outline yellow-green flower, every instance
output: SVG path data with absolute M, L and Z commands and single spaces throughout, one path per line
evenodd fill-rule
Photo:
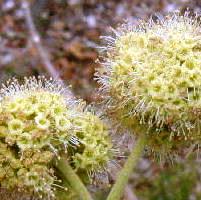
M 52 168 L 53 158 L 58 158 L 65 155 L 67 159 L 72 161 L 74 169 L 80 169 L 89 172 L 102 170 L 107 164 L 112 156 L 112 145 L 109 136 L 109 132 L 102 121 L 96 116 L 84 110 L 81 103 L 72 101 L 68 96 L 68 92 L 59 84 L 53 80 L 47 80 L 42 77 L 37 78 L 26 78 L 22 84 L 15 80 L 2 88 L 0 92 L 0 182 L 0 186 L 10 191 L 16 189 L 21 191 L 31 197 L 46 199 L 55 199 L 55 187 L 57 179 Z
M 48 129 L 50 125 L 50 121 L 47 119 L 45 115 L 39 114 L 39 115 L 35 117 L 35 121 L 36 125 L 39 129 L 45 130 L 49 130 Z
M 0 186 L 10 190 L 15 189 L 22 190 L 31 196 L 33 195 L 37 197 L 52 199 L 54 198 L 54 188 L 53 184 L 56 179 L 50 164 L 54 156 L 58 155 L 58 151 L 68 150 L 66 144 L 70 142 L 73 132 L 68 131 L 72 125 L 70 120 L 63 121 L 65 120 L 58 115 L 61 113 L 68 113 L 69 108 L 68 99 L 64 91 L 58 83 L 53 80 L 47 80 L 42 77 L 37 78 L 32 77 L 30 78 L 26 78 L 22 84 L 15 80 L 2 87 L 0 94 L 0 138 L 2 139 L 0 143 Z M 54 116 L 52 113 L 52 108 L 54 108 Z
M 65 117 L 66 116 L 59 116 L 55 118 L 56 128 L 61 131 L 66 131 L 70 129 L 71 125 L 71 124 L 70 120 Z
M 142 130 L 146 133 L 150 133 L 149 137 L 155 141 L 151 143 L 152 147 L 158 143 L 158 150 L 165 143 L 173 149 L 182 141 L 191 140 L 196 141 L 201 137 L 200 133 L 201 117 L 200 113 L 201 103 L 201 36 L 200 38 L 201 27 L 198 17 L 191 17 L 187 11 L 184 15 L 174 14 L 155 22 L 152 19 L 148 22 L 140 22 L 138 26 L 128 23 L 117 29 L 115 37 L 111 39 L 106 37 L 109 42 L 106 48 L 107 54 L 106 63 L 103 69 L 98 72 L 98 80 L 102 85 L 101 89 L 104 94 L 106 108 L 113 117 L 123 122 L 128 128 Z
M 8 129 L 10 134 L 21 134 L 23 131 L 25 125 L 24 125 L 23 121 L 16 119 L 14 119 L 8 122 Z
M 102 170 L 107 167 L 107 165 L 112 158 L 113 160 L 113 147 L 111 139 L 109 135 L 109 128 L 101 121 L 99 117 L 96 116 L 89 112 L 84 112 L 83 115 L 74 119 L 74 123 L 77 125 L 76 135 L 79 140 L 80 145 L 78 147 L 76 152 L 75 150 L 75 154 L 73 157 L 73 161 L 77 170 L 86 170 L 89 172 L 97 172 Z

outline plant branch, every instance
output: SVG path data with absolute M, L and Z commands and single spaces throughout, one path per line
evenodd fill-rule
M 66 159 L 61 158 L 60 160 L 57 160 L 56 164 L 56 168 L 62 173 L 64 177 L 69 183 L 72 188 L 80 198 L 80 199 L 85 200 L 92 200 L 92 198 L 91 196 L 84 185 L 80 179 L 74 171 L 69 164 Z
M 125 200 L 138 200 L 138 199 L 134 193 L 130 185 L 126 184 L 128 185 L 125 187 L 125 190 L 123 196 Z M 119 168 L 117 169 L 116 167 L 112 167 L 110 170 L 110 175 L 113 182 L 114 182 L 116 181 L 119 170 Z
M 60 76 L 58 72 L 53 65 L 50 60 L 49 56 L 47 52 L 43 47 L 41 44 L 41 39 L 39 34 L 38 33 L 33 21 L 31 13 L 30 5 L 29 1 L 25 0 L 21 0 L 21 5 L 24 12 L 26 23 L 29 30 L 30 36 L 31 36 L 31 40 L 34 45 L 38 51 L 40 57 L 42 62 L 43 62 L 44 66 L 50 75 L 55 79 L 60 79 Z
M 71 98 L 75 97 L 74 96 L 72 92 L 66 87 L 64 81 L 60 78 L 60 74 L 58 72 L 55 68 L 55 67 L 50 60 L 49 55 L 46 49 L 42 46 L 41 41 L 40 35 L 38 33 L 33 21 L 31 12 L 30 3 L 29 1 L 25 0 L 21 0 L 21 6 L 24 12 L 26 23 L 30 33 L 31 41 L 34 45 L 37 50 L 43 64 L 45 68 L 51 77 L 55 79 L 60 81 L 60 84 L 66 88 L 68 92 L 68 96 Z
M 136 165 L 141 155 L 145 145 L 145 137 L 142 133 L 142 136 L 138 139 L 137 143 L 133 149 L 126 162 L 124 166 L 120 172 L 117 178 L 117 180 L 112 189 L 107 199 L 108 200 L 119 200 L 123 194 L 125 188 L 127 184 L 128 180 L 130 176 L 133 171 L 133 169 Z

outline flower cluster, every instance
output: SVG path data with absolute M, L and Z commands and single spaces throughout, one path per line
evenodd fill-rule
M 59 158 L 61 155 L 65 155 L 66 159 L 73 160 L 76 169 L 81 168 L 87 171 L 100 170 L 100 166 L 105 166 L 110 159 L 110 155 L 109 151 L 112 147 L 108 134 L 108 130 L 100 119 L 92 114 L 80 109 L 81 106 L 73 100 L 69 98 L 68 93 L 59 82 L 52 80 L 47 80 L 43 77 L 37 78 L 32 77 L 30 78 L 25 78 L 22 85 L 17 80 L 13 80 L 6 85 L 3 86 L 0 92 L 0 183 L 1 187 L 12 190 L 16 189 L 22 192 L 41 198 L 54 199 L 55 195 L 54 190 L 57 185 L 55 182 L 57 178 L 54 173 L 52 162 L 55 157 Z M 73 156 L 68 153 L 70 147 L 73 152 Z
M 200 35 L 201 29 L 199 20 L 199 16 L 191 17 L 187 11 L 183 16 L 176 13 L 163 19 L 159 19 L 156 23 L 151 19 L 148 23 L 142 21 L 137 27 L 130 24 L 124 25 L 115 31 L 116 35 L 115 38 L 105 37 L 109 42 L 107 49 L 107 61 L 103 72 L 98 72 L 98 79 L 101 84 L 107 101 L 107 107 L 116 118 L 121 118 L 122 121 L 127 121 L 127 125 L 147 127 L 145 132 L 150 132 L 149 137 L 154 138 L 152 145 L 157 143 L 155 140 L 160 140 L 160 144 L 165 142 L 173 144 L 175 140 L 195 140 L 200 138 L 200 133 L 201 117 L 200 113 L 201 103 L 201 39 Z M 161 134 L 161 138 L 157 137 Z
M 71 128 L 71 123 L 69 119 L 68 110 L 63 99 L 57 94 L 52 94 L 48 92 L 42 92 L 37 92 L 21 95 L 23 96 L 18 96 L 6 98 L 2 101 L 1 110 L 1 128 L 3 131 L 6 142 L 11 145 L 17 143 L 18 147 L 23 150 L 31 147 L 37 149 L 39 149 L 45 146 L 53 144 L 56 139 L 61 143 L 63 138 L 63 142 L 68 141 L 68 139 L 64 139 L 69 135 L 65 133 Z
M 81 116 L 75 119 L 74 122 L 76 125 L 77 129 L 75 132 L 76 137 L 79 138 L 80 145 L 79 146 L 76 152 L 72 158 L 72 160 L 77 170 L 86 170 L 87 168 L 88 173 L 93 173 L 94 172 L 101 171 L 112 158 L 113 154 L 112 145 L 111 140 L 108 134 L 108 127 L 95 115 L 89 112 L 85 112 L 83 117 Z
M 30 79 L 25 79 L 24 84 L 20 84 L 15 80 L 2 88 L 1 92 L 0 117 L 0 121 L 1 157 L 1 186 L 7 188 L 17 188 L 20 190 L 28 190 L 25 192 L 36 193 L 40 196 L 44 194 L 50 197 L 54 197 L 52 185 L 54 182 L 54 175 L 52 169 L 47 165 L 52 161 L 53 157 L 61 147 L 67 147 L 67 146 L 71 139 L 71 124 L 69 110 L 66 103 L 67 99 L 59 86 L 54 81 L 41 78 L 38 80 L 34 78 L 28 78 Z

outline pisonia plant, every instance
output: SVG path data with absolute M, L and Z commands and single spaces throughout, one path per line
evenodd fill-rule
M 155 23 L 152 19 L 147 22 L 142 21 L 137 25 L 133 25 L 129 23 L 123 25 L 114 31 L 114 37 L 110 36 L 105 38 L 107 42 L 105 63 L 103 65 L 104 68 L 98 71 L 97 76 L 98 81 L 101 85 L 100 91 L 103 92 L 104 103 L 109 115 L 121 122 L 126 127 L 130 129 L 139 139 L 135 149 L 131 154 L 108 198 L 110 200 L 115 199 L 119 199 L 137 158 L 145 146 L 156 154 L 173 155 L 184 147 L 192 143 L 199 143 L 201 135 L 200 129 L 201 123 L 201 117 L 200 113 L 201 103 L 201 35 L 200 16 L 196 13 L 192 17 L 188 11 L 183 15 L 179 13 L 175 13 L 163 18 L 161 17 Z
M 55 169 L 59 170 L 61 179 L 65 179 L 77 193 L 84 199 L 90 200 L 91 198 L 86 189 L 74 171 L 80 169 L 86 172 L 94 172 L 99 171 L 104 168 L 112 157 L 112 142 L 109 135 L 109 130 L 102 120 L 97 116 L 84 109 L 81 109 L 83 102 L 70 98 L 68 91 L 60 82 L 52 79 L 46 79 L 42 77 L 25 78 L 21 83 L 14 79 L 2 86 L 0 93 L 0 188 L 9 191 L 15 190 L 32 198 L 52 199 L 56 199 L 55 192 L 55 188 L 67 189 L 60 183 L 60 179 L 56 177 Z

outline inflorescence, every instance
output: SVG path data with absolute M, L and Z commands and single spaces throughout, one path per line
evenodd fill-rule
M 76 137 L 79 138 L 80 146 L 79 144 L 78 151 L 74 154 L 73 158 L 73 162 L 77 170 L 83 170 L 88 169 L 88 173 L 91 174 L 91 173 L 100 171 L 106 166 L 105 163 L 107 163 L 112 157 L 114 152 L 110 137 L 108 134 L 108 128 L 100 119 L 100 118 L 90 112 L 86 111 L 83 116 L 78 117 L 74 122 L 77 128 L 75 132 Z
M 68 92 L 58 81 L 48 80 L 43 77 L 36 78 L 33 77 L 29 78 L 25 78 L 21 85 L 17 80 L 12 80 L 2 87 L 0 94 L 0 186 L 9 190 L 16 189 L 20 191 L 43 199 L 47 197 L 48 199 L 55 198 L 54 192 L 57 180 L 52 163 L 54 158 L 59 159 L 61 155 L 65 154 L 66 158 L 72 161 L 75 169 L 81 168 L 86 171 L 92 171 L 101 170 L 101 167 L 105 167 L 112 156 L 111 152 L 112 146 L 111 141 L 108 134 L 109 130 L 97 116 L 82 109 L 80 109 L 79 102 L 76 102 L 68 97 Z M 69 146 L 73 153 L 71 156 L 68 152 Z
M 105 37 L 107 44 L 105 49 L 107 54 L 104 65 L 104 70 L 97 72 L 97 78 L 101 86 L 103 93 L 103 97 L 106 101 L 105 105 L 114 118 L 120 119 L 123 123 L 132 128 L 136 127 L 143 130 L 148 135 L 150 144 L 153 148 L 158 143 L 158 150 L 162 151 L 165 142 L 168 148 L 173 149 L 179 142 L 196 141 L 200 139 L 201 115 L 201 40 L 200 32 L 201 33 L 200 17 L 197 13 L 192 17 L 188 10 L 183 16 L 179 13 L 175 13 L 164 18 L 158 19 L 155 23 L 151 18 L 149 22 L 141 22 L 136 26 L 129 23 L 123 25 L 114 31 L 115 36 Z

